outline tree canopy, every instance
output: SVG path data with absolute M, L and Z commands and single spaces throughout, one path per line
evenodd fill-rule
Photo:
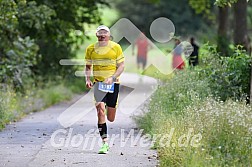
M 66 72 L 68 68 L 63 68 L 59 64 L 59 60 L 63 58 L 72 58 L 75 54 L 76 42 L 84 38 L 75 34 L 76 29 L 77 30 L 84 32 L 84 23 L 91 24 L 100 22 L 100 15 L 98 9 L 98 5 L 109 5 L 103 0 L 98 0 L 94 1 L 90 0 L 70 0 L 58 1 L 36 0 L 0 0 L 0 51 L 0 80 L 3 82 L 7 82 L 7 80 L 11 80 L 18 84 L 22 84 L 22 78 L 32 73 L 41 75 L 56 74 L 61 74 Z
M 187 0 L 182 0 L 178 1 L 174 0 L 167 1 L 165 0 L 151 1 L 137 0 L 139 1 L 130 0 L 128 1 L 119 1 L 115 4 L 121 15 L 121 17 L 125 17 L 131 20 L 138 28 L 147 33 L 149 32 L 149 28 L 152 21 L 159 17 L 166 17 L 170 19 L 174 24 L 176 29 L 176 33 L 183 35 L 188 35 L 195 34 L 199 30 L 204 31 L 207 27 L 207 21 L 209 21 L 202 16 L 204 15 L 197 15 L 193 9 L 189 5 Z

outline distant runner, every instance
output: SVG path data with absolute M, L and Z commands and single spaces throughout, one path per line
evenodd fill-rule
M 147 54 L 149 50 L 150 48 L 151 50 L 151 45 L 150 43 L 143 33 L 141 33 L 135 42 L 132 47 L 132 55 L 134 55 L 135 44 L 137 47 L 137 66 L 138 70 L 142 67 L 143 71 L 145 69 L 147 61 Z

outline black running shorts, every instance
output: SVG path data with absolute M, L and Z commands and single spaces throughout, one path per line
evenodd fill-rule
M 119 84 L 117 83 L 115 83 L 114 87 L 114 91 L 113 93 L 109 93 L 103 92 L 99 90 L 98 89 L 98 83 L 96 83 L 98 82 L 94 83 L 94 97 L 96 102 L 103 102 L 109 107 L 116 108 L 118 99 L 119 89 Z

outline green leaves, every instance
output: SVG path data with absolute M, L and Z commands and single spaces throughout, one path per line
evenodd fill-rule
M 0 67 L 2 72 L 1 74 L 1 78 L 2 82 L 12 82 L 16 88 L 16 89 L 20 89 L 22 86 L 22 81 L 24 77 L 32 73 L 31 72 L 30 66 L 31 68 L 37 61 L 37 56 L 36 54 L 38 50 L 38 46 L 34 43 L 34 40 L 32 40 L 28 37 L 25 38 L 17 37 L 16 41 L 13 42 L 11 48 L 6 49 L 5 57 L 1 61 L 1 65 Z
M 195 1 L 193 0 L 189 0 L 189 5 L 195 10 L 197 14 L 202 14 L 200 13 L 206 12 L 208 15 L 210 12 L 211 0 L 199 0 Z
M 98 4 L 105 4 L 104 0 L 93 1 L 89 0 L 72 0 L 58 1 L 34 0 L 28 0 L 25 8 L 19 8 L 20 12 L 24 14 L 19 16 L 20 25 L 20 29 L 25 36 L 29 36 L 34 39 L 39 46 L 39 52 L 42 56 L 38 63 L 34 69 L 37 74 L 44 75 L 51 75 L 53 70 L 53 75 L 65 75 L 72 69 L 68 67 L 67 69 L 59 65 L 59 61 L 63 58 L 71 58 L 75 56 L 75 48 L 77 43 L 83 43 L 83 36 L 77 36 L 72 34 L 76 29 L 84 34 L 84 23 L 91 24 L 99 22 L 100 18 L 98 10 Z
M 214 95 L 222 100 L 230 99 L 240 100 L 244 98 L 249 95 L 250 72 L 251 64 L 251 58 L 246 53 L 242 46 L 237 46 L 232 48 L 232 52 L 233 52 L 232 56 L 228 57 L 220 57 L 216 51 L 216 47 L 207 45 L 204 47 L 207 48 L 207 57 L 204 58 L 204 62 L 208 65 L 202 69 L 201 72 L 202 77 L 209 77 L 209 85 Z
M 239 0 L 216 0 L 215 3 L 215 5 L 220 6 L 220 7 L 227 6 L 227 5 L 231 7 L 233 3 L 235 3 Z
M 83 36 L 77 36 L 72 33 L 76 30 L 84 33 L 84 24 L 91 24 L 100 22 L 100 16 L 98 10 L 98 4 L 109 5 L 103 0 L 92 1 L 90 0 L 61 0 L 57 1 L 37 0 L 21 0 L 17 1 L 11 0 L 0 0 L 0 75 L 0 80 L 2 83 L 11 82 L 17 87 L 22 87 L 22 81 L 24 77 L 33 74 L 41 75 L 45 76 L 53 74 L 54 75 L 66 75 L 70 70 L 69 66 L 67 69 L 59 65 L 59 60 L 63 58 L 71 58 L 75 56 L 75 48 L 84 40 Z
M 35 1 L 31 1 L 26 4 L 20 5 L 19 9 L 19 13 L 20 13 L 18 16 L 22 30 L 25 28 L 28 30 L 33 29 L 39 30 L 43 30 L 45 29 L 45 25 L 47 22 L 52 20 L 52 17 L 56 16 L 56 15 L 55 11 L 49 8 L 48 6 L 44 5 L 39 5 L 39 7 Z
M 0 10 L 0 41 L 1 39 L 0 48 L 0 81 L 7 83 L 9 82 L 15 85 L 18 90 L 22 85 L 22 80 L 24 76 L 31 73 L 30 69 L 36 62 L 38 47 L 33 40 L 28 37 L 22 37 L 20 31 L 18 30 L 19 26 L 18 15 L 19 14 L 18 9 L 18 4 L 13 1 L 2 0 L 0 3 L 1 12 Z M 24 1 L 19 1 L 22 2 Z

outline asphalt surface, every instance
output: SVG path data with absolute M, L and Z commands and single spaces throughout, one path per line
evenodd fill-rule
M 73 167 L 85 166 L 90 167 L 101 167 L 105 166 L 116 167 L 132 167 L 145 166 L 153 167 L 158 165 L 157 154 L 155 150 L 150 149 L 152 143 L 147 137 L 143 135 L 142 130 L 137 128 L 137 126 L 132 118 L 143 113 L 143 106 L 148 98 L 155 89 L 158 82 L 152 78 L 124 73 L 121 78 L 121 85 L 120 98 L 116 119 L 113 123 L 107 123 L 110 149 L 108 154 L 99 154 L 97 153 L 101 145 L 101 140 L 97 128 L 97 120 L 96 111 L 93 106 L 92 96 L 92 92 L 76 97 L 69 102 L 65 102 L 51 107 L 43 111 L 29 114 L 24 118 L 17 122 L 7 125 L 5 129 L 0 132 L 0 166 L 17 167 L 41 167 L 43 166 L 58 167 L 66 166 Z M 73 114 L 78 116 L 72 120 Z

